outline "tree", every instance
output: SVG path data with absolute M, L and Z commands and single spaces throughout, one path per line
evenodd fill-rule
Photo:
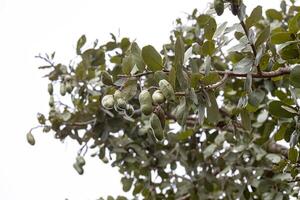
M 205 13 L 199 13 L 196 9 L 188 16 L 186 26 L 181 19 L 176 19 L 177 25 L 170 37 L 170 42 L 159 51 L 149 44 L 141 48 L 136 42 L 126 38 L 118 39 L 112 34 L 112 39 L 104 44 L 94 43 L 93 47 L 85 47 L 86 39 L 84 35 L 78 39 L 76 51 L 79 58 L 67 65 L 54 63 L 55 54 L 38 56 L 46 61 L 46 66 L 39 67 L 50 71 L 46 76 L 49 80 L 48 90 L 50 97 L 48 115 L 38 114 L 39 126 L 31 129 L 27 136 L 28 142 L 34 146 L 33 129 L 42 127 L 43 132 L 53 132 L 56 139 L 63 140 L 69 137 L 82 145 L 73 168 L 81 175 L 84 171 L 84 157 L 88 150 L 93 149 L 94 156 L 118 169 L 123 176 L 121 180 L 124 192 L 131 192 L 135 198 L 154 199 L 282 199 L 299 198 L 300 186 L 299 136 L 300 132 L 299 110 L 300 82 L 300 51 L 299 43 L 300 19 L 300 7 L 295 5 L 295 1 L 281 1 L 281 10 L 269 9 L 264 12 L 261 6 L 257 6 L 250 15 L 246 15 L 246 7 L 241 0 L 215 0 L 210 9 Z M 239 18 L 239 23 L 233 24 L 223 23 L 217 24 L 215 15 L 223 15 L 224 9 L 230 11 Z M 282 146 L 277 141 L 286 141 L 289 145 Z M 116 199 L 127 199 L 120 196 Z

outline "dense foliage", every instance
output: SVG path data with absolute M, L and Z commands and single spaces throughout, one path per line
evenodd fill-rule
M 246 7 L 241 0 L 215 0 L 206 13 L 200 13 L 195 9 L 185 22 L 181 19 L 176 19 L 177 25 L 170 37 L 170 42 L 163 45 L 159 52 L 151 45 L 142 47 L 128 38 L 116 38 L 112 33 L 112 40 L 100 45 L 97 40 L 92 47 L 87 47 L 84 34 L 78 41 L 76 51 L 77 59 L 68 65 L 54 63 L 54 54 L 39 57 L 45 60 L 48 65 L 39 67 L 50 71 L 46 76 L 49 80 L 48 90 L 50 97 L 48 115 L 38 114 L 38 120 L 44 132 L 54 133 L 56 139 L 63 140 L 70 138 L 76 140 L 82 147 L 79 152 L 74 167 L 79 174 L 84 173 L 85 155 L 89 152 L 104 162 L 118 168 L 123 177 L 121 181 L 125 192 L 131 192 L 134 198 L 153 199 L 282 199 L 299 198 L 300 184 L 299 172 L 300 168 L 299 154 L 300 116 L 300 48 L 299 44 L 300 32 L 300 7 L 296 6 L 294 1 L 281 1 L 281 10 L 271 9 L 264 10 L 259 6 L 246 15 Z M 225 23 L 217 24 L 215 15 L 223 15 L 224 9 L 237 17 L 239 23 L 231 24 Z M 33 129 L 26 135 L 30 144 L 34 144 Z M 282 146 L 283 141 L 290 145 Z M 127 199 L 120 196 L 116 199 Z

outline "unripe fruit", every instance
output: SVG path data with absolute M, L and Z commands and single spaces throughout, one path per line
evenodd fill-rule
M 151 114 L 153 110 L 152 105 L 152 99 L 151 95 L 148 90 L 143 90 L 139 95 L 139 101 L 141 106 L 141 110 L 144 115 L 149 115 Z
M 64 83 L 61 83 L 60 88 L 60 93 L 63 97 L 66 93 L 66 87 Z
M 51 94 L 49 101 L 49 106 L 52 107 L 54 106 L 54 98 Z
M 71 75 L 65 75 L 64 80 L 66 82 L 67 82 L 71 81 L 72 77 Z
M 104 71 L 102 71 L 101 74 L 101 80 L 103 84 L 108 85 L 113 85 L 113 81 L 111 76 L 108 72 Z
M 30 131 L 28 134 L 27 132 L 26 139 L 27 137 L 27 142 L 31 145 L 35 145 L 35 141 L 34 137 Z
M 120 98 L 122 98 L 122 94 L 120 90 L 117 90 L 115 91 L 113 96 L 115 100 L 116 100 Z
M 85 165 L 85 161 L 84 157 L 80 156 L 77 156 L 76 158 L 76 162 L 80 167 L 81 165 L 81 167 Z
M 117 98 L 116 104 L 117 108 L 121 110 L 125 110 L 126 108 L 127 103 L 123 98 L 119 98 L 118 100 Z
M 156 90 L 152 95 L 152 99 L 155 105 L 156 104 L 161 104 L 165 102 L 165 97 L 161 91 L 160 90 Z
M 114 105 L 114 100 L 113 95 L 106 95 L 102 98 L 101 102 L 102 106 L 107 109 L 112 109 Z
M 73 164 L 74 169 L 78 172 L 79 175 L 82 175 L 84 172 L 83 168 L 76 163 Z
M 51 96 L 53 93 L 53 85 L 54 84 L 50 83 L 48 85 L 48 92 Z
M 67 82 L 65 88 L 66 86 L 66 92 L 71 93 L 73 89 L 71 82 Z
M 167 80 L 163 79 L 164 80 L 160 80 L 159 83 L 159 88 L 167 100 L 172 101 L 176 100 L 175 99 L 175 94 L 172 86 Z
M 164 139 L 164 135 L 163 130 L 159 117 L 155 114 L 153 113 L 150 118 L 150 121 L 151 127 L 153 131 L 155 138 L 160 141 Z
M 224 4 L 223 0 L 214 0 L 214 8 L 218 16 L 222 15 L 224 11 Z

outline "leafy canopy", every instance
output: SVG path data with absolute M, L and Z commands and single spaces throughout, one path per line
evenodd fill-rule
M 135 198 L 152 199 L 287 199 L 292 197 L 299 198 L 300 178 L 299 144 L 300 126 L 299 116 L 300 76 L 300 49 L 299 44 L 300 32 L 300 7 L 295 5 L 295 1 L 281 1 L 281 10 L 271 9 L 264 10 L 260 5 L 247 15 L 245 11 L 246 7 L 241 0 L 215 0 L 206 13 L 199 13 L 196 9 L 187 18 L 187 26 L 178 18 L 176 27 L 172 32 L 169 43 L 165 44 L 159 50 L 150 45 L 142 47 L 128 38 L 117 38 L 112 34 L 111 40 L 103 44 L 94 43 L 91 48 L 86 45 L 87 40 L 84 35 L 78 39 L 76 51 L 78 59 L 68 65 L 54 63 L 55 54 L 40 56 L 48 64 L 39 68 L 48 70 L 49 114 L 38 114 L 38 121 L 44 132 L 54 133 L 55 137 L 60 140 L 70 138 L 82 145 L 73 168 L 80 174 L 84 173 L 85 156 L 87 152 L 118 169 L 123 176 L 121 180 L 124 192 L 130 192 Z M 238 24 L 217 23 L 215 15 L 223 15 L 224 10 L 237 16 Z M 27 136 L 28 142 L 33 146 L 35 142 L 31 129 Z M 288 148 L 278 144 L 279 140 L 289 143 Z M 117 199 L 127 199 L 120 195 Z

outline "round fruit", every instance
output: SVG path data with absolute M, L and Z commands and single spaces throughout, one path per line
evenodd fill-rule
M 27 142 L 31 145 L 35 145 L 35 140 L 31 132 L 29 132 L 28 134 L 27 132 L 26 139 L 27 137 Z
M 123 110 L 127 109 L 126 108 L 127 102 L 122 98 L 118 98 L 120 99 L 117 99 L 116 105 L 118 109 Z
M 148 90 L 143 90 L 139 95 L 139 101 L 141 106 L 141 110 L 144 115 L 149 115 L 151 114 L 153 110 L 152 105 L 152 99 L 151 95 Z
M 156 104 L 161 104 L 165 102 L 165 97 L 161 91 L 160 90 L 156 90 L 152 95 L 152 99 L 155 105 Z
M 122 98 L 122 94 L 120 90 L 117 90 L 115 91 L 113 96 L 115 100 L 121 98 Z
M 71 93 L 73 89 L 72 84 L 69 82 L 67 82 L 65 88 L 66 86 L 66 92 Z
M 113 95 L 106 95 L 102 98 L 101 102 L 102 106 L 107 109 L 112 109 L 114 105 L 114 100 Z
M 164 80 L 160 80 L 159 83 L 159 88 L 167 100 L 172 101 L 176 100 L 175 99 L 175 94 L 172 86 L 167 80 L 163 79 Z

